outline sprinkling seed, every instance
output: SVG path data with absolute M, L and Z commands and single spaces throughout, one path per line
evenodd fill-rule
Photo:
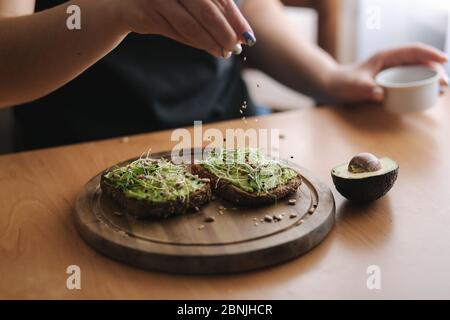
M 204 220 L 204 222 L 209 223 L 211 223 L 215 221 L 215 218 L 213 217 L 206 217 Z
M 297 201 L 296 199 L 291 199 L 288 201 L 289 205 L 293 206 L 296 205 Z
M 240 114 L 243 114 L 243 110 L 241 110 L 243 109 L 239 110 Z
M 297 218 L 297 214 L 295 213 L 291 213 L 289 217 L 291 218 L 289 219 L 293 219 Z
M 266 215 L 264 219 L 265 221 L 270 223 L 273 222 L 273 217 L 272 217 L 268 215 Z

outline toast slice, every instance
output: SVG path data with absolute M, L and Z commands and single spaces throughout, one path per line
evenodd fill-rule
M 211 187 L 214 193 L 221 198 L 226 200 L 238 206 L 246 207 L 261 206 L 275 203 L 279 200 L 286 197 L 291 194 L 295 193 L 302 183 L 302 178 L 297 172 L 281 163 L 267 158 L 258 149 L 245 149 L 241 150 L 221 150 L 220 152 L 212 151 L 206 158 L 198 164 L 193 165 L 192 172 L 200 177 L 209 179 Z
M 137 160 L 125 166 L 113 168 L 102 174 L 100 186 L 103 193 L 112 199 L 118 204 L 129 214 L 138 219 L 143 219 L 154 218 L 159 219 L 182 214 L 190 210 L 199 208 L 210 201 L 211 195 L 211 190 L 209 181 L 204 178 L 200 178 L 190 172 L 190 167 L 180 165 L 176 165 L 166 159 L 155 160 L 146 158 Z

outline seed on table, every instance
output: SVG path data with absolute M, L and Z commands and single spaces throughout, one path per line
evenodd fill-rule
M 273 222 L 273 217 L 272 217 L 268 215 L 266 215 L 264 219 L 265 221 L 270 223 Z
M 204 222 L 211 223 L 215 221 L 215 218 L 213 217 L 206 217 L 204 220 Z
M 295 213 L 291 213 L 289 217 L 291 218 L 289 219 L 293 219 L 297 218 L 298 215 Z

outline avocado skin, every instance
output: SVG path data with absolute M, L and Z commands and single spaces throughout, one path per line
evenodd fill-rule
M 399 168 L 396 169 L 387 173 L 382 175 L 358 179 L 348 179 L 337 176 L 332 173 L 332 177 L 336 188 L 340 194 L 349 200 L 358 203 L 366 203 L 374 201 L 386 195 L 393 187 L 398 177 Z

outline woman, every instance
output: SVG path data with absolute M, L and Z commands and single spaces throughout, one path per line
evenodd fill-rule
M 197 120 L 208 122 L 239 117 L 239 107 L 244 100 L 248 102 L 250 115 L 257 113 L 241 78 L 239 60 L 230 54 L 240 43 L 252 46 L 245 53 L 251 63 L 288 86 L 323 101 L 341 103 L 383 100 L 383 91 L 375 85 L 372 77 L 383 68 L 404 64 L 428 64 L 442 71 L 441 64 L 447 61 L 445 55 L 429 47 L 418 45 L 382 52 L 365 62 L 350 66 L 341 66 L 322 50 L 304 40 L 286 19 L 279 0 L 78 0 L 69 1 L 31 0 L 0 0 L 0 107 L 16 106 L 16 149 L 21 150 L 131 134 L 188 125 Z M 68 30 L 66 23 L 69 16 L 66 8 L 75 4 L 81 9 L 81 30 Z M 447 79 L 443 72 L 442 81 L 446 85 Z

